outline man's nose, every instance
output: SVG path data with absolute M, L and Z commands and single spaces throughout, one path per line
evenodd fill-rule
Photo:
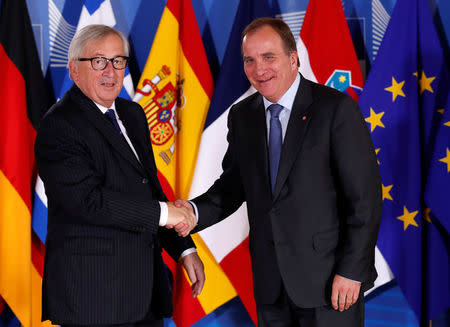
M 267 67 L 266 63 L 262 60 L 257 60 L 255 63 L 255 72 L 259 75 L 263 75 L 265 72 Z
M 113 74 L 114 67 L 113 69 L 112 62 L 110 61 L 108 61 L 106 66 L 103 71 L 103 74 L 108 74 L 109 76 L 112 72 Z

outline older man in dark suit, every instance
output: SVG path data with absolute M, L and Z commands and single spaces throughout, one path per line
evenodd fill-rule
M 145 114 L 139 104 L 119 98 L 129 51 L 127 40 L 120 32 L 103 25 L 91 25 L 82 29 L 75 35 L 69 50 L 69 70 L 75 85 L 49 111 L 41 123 L 36 140 L 35 151 L 39 172 L 44 182 L 48 199 L 48 225 L 43 282 L 43 320 L 49 319 L 55 324 L 66 326 L 163 326 L 162 318 L 171 315 L 172 309 L 169 281 L 161 256 L 162 246 L 176 260 L 182 261 L 193 284 L 193 296 L 200 294 L 204 281 L 203 267 L 190 237 L 180 237 L 172 230 L 164 228 L 181 222 L 193 228 L 196 217 L 185 208 L 177 208 L 167 201 L 158 180 Z
M 364 323 L 364 304 L 362 291 L 371 287 L 376 277 L 374 266 L 374 253 L 381 212 L 381 185 L 375 153 L 366 124 L 356 103 L 349 97 L 335 90 L 306 80 L 298 72 L 298 60 L 295 41 L 287 25 L 279 19 L 263 18 L 254 21 L 243 31 L 242 50 L 245 73 L 257 92 L 231 107 L 228 119 L 228 148 L 222 163 L 224 172 L 206 193 L 192 200 L 198 214 L 198 227 L 193 231 L 199 231 L 227 217 L 246 200 L 250 227 L 249 242 L 259 326 L 344 327 L 362 327 Z M 184 233 L 189 227 L 180 223 L 175 229 Z M 191 205 L 179 200 L 186 208 Z

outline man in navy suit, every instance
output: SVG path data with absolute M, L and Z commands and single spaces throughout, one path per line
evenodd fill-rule
M 48 197 L 48 225 L 43 282 L 43 320 L 50 319 L 52 323 L 67 326 L 163 326 L 162 318 L 172 315 L 172 300 L 168 278 L 161 254 L 162 247 L 176 260 L 181 260 L 192 282 L 193 296 L 200 294 L 205 279 L 202 265 L 191 237 L 179 237 L 174 230 L 163 228 L 181 222 L 193 228 L 196 217 L 185 208 L 177 208 L 167 200 L 159 183 L 145 114 L 139 104 L 119 98 L 128 59 L 129 48 L 127 40 L 120 32 L 103 25 L 91 25 L 81 29 L 75 36 L 69 48 L 69 71 L 75 85 L 47 113 L 39 128 L 35 146 L 36 160 Z
M 228 118 L 228 148 L 222 163 L 223 173 L 206 193 L 192 200 L 191 204 L 178 200 L 178 204 L 190 208 L 193 204 L 198 214 L 198 225 L 194 232 L 201 230 L 227 217 L 246 200 L 249 220 L 249 248 L 252 262 L 254 293 L 257 306 L 258 325 L 265 327 L 291 326 L 312 327 L 362 327 L 364 323 L 364 307 L 363 292 L 371 287 L 377 275 L 374 266 L 374 253 L 381 213 L 381 182 L 374 150 L 368 130 L 359 108 L 351 98 L 338 91 L 309 81 L 298 73 L 299 64 L 295 40 L 288 26 L 281 20 L 261 17 L 247 26 L 242 35 L 242 51 L 245 74 L 257 92 L 231 107 Z M 190 227 L 182 223 L 174 227 L 184 234 Z

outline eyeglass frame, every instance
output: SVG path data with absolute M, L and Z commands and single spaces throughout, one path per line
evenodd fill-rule
M 111 63 L 113 68 L 117 70 L 121 70 L 125 69 L 128 64 L 129 57 L 127 56 L 122 56 L 121 55 L 111 58 L 107 58 L 102 56 L 98 56 L 90 58 L 79 58 L 75 60 L 80 61 L 90 61 L 92 69 L 96 70 L 97 71 L 105 70 L 109 63 L 110 61 Z M 104 68 L 100 69 L 95 69 L 93 64 L 93 60 L 95 59 L 105 59 L 106 61 Z M 125 59 L 126 62 L 124 67 L 122 68 L 116 68 L 114 65 L 114 60 L 117 58 L 121 58 Z

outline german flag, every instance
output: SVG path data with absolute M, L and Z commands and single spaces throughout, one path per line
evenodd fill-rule
M 32 233 L 31 222 L 32 192 L 35 178 L 35 167 L 33 149 L 37 125 L 44 112 L 48 109 L 50 103 L 43 76 L 25 0 L 2 0 L 0 12 L 0 60 L 2 67 L 0 71 L 0 295 L 15 314 L 23 326 L 41 326 L 41 295 L 43 248 L 42 242 Z

